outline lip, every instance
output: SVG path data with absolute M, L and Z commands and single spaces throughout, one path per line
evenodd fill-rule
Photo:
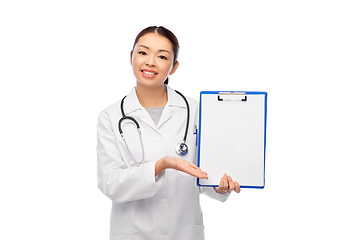
M 152 78 L 156 76 L 157 74 L 157 72 L 153 70 L 145 69 L 141 69 L 142 75 L 147 78 Z M 152 73 L 150 74 L 146 74 L 148 73 Z M 146 71 L 147 73 L 145 73 Z

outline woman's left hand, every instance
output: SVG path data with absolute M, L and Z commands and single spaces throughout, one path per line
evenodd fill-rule
M 236 181 L 234 182 L 230 175 L 224 174 L 220 181 L 219 187 L 214 187 L 217 192 L 220 193 L 230 193 L 234 190 L 237 194 L 238 193 L 241 191 L 239 183 Z

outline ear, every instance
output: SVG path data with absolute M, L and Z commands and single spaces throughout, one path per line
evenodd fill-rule
M 131 49 L 130 56 L 130 63 L 132 67 L 132 57 L 133 51 Z
M 172 76 L 173 72 L 174 74 L 177 69 L 179 65 L 179 64 L 178 60 L 175 65 L 173 67 L 169 74 L 170 76 L 171 74 Z

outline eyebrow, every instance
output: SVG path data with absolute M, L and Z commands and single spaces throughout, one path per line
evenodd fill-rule
M 164 49 L 160 49 L 159 52 L 166 52 L 170 54 L 171 54 L 169 51 Z M 150 48 L 144 45 L 139 45 L 139 47 L 144 47 L 142 48 L 150 49 Z

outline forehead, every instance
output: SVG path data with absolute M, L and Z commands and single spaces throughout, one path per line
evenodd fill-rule
M 157 51 L 162 50 L 166 50 L 172 53 L 173 53 L 172 49 L 172 45 L 170 41 L 167 38 L 160 35 L 156 33 L 148 33 L 141 37 L 140 37 L 135 47 L 137 48 L 141 45 L 148 47 L 151 50 Z

